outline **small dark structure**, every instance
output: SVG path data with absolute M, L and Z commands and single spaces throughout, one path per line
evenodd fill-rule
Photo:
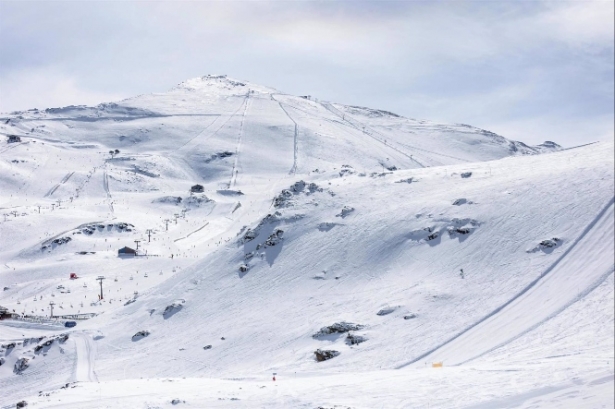
M 21 140 L 20 136 L 16 135 L 8 135 L 8 143 L 14 143 L 21 142 Z
M 204 191 L 204 187 L 202 185 L 198 184 L 195 185 L 191 187 L 191 192 L 196 193 L 203 193 Z
M 12 318 L 12 315 L 7 308 L 0 306 L 0 320 Z
M 136 256 L 136 250 L 133 249 L 125 246 L 125 247 L 122 248 L 118 250 L 118 256 Z

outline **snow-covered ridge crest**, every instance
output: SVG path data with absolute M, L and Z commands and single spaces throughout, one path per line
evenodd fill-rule
M 220 92 L 238 94 L 245 94 L 249 92 L 278 93 L 276 89 L 232 78 L 225 75 L 219 75 L 210 74 L 203 76 L 189 79 L 182 82 L 172 89 L 175 90 L 199 91 L 216 92 Z

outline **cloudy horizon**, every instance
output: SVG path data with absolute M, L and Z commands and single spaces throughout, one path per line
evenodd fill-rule
M 294 95 L 308 94 L 324 100 L 387 110 L 407 117 L 473 125 L 534 145 L 550 139 L 567 147 L 613 137 L 614 107 L 614 10 L 612 1 L 561 2 L 421 2 L 417 1 L 323 2 L 118 2 L 96 1 L 68 2 L 0 2 L 0 112 L 112 101 L 140 94 L 166 91 L 185 79 L 210 74 L 221 74 L 272 87 Z

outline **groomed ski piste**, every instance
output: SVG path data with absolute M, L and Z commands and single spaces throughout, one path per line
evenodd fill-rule
M 482 408 L 611 408 L 614 404 L 614 144 L 608 140 L 566 150 L 551 142 L 532 147 L 474 127 L 403 118 L 388 112 L 289 95 L 273 89 L 219 75 L 188 80 L 166 93 L 144 95 L 115 103 L 0 114 L 0 304 L 12 318 L 0 320 L 0 408 L 11 408 L 23 401 L 35 408 Z M 137 255 L 117 256 L 121 247 L 138 247 Z M 101 301 L 99 276 L 104 276 Z

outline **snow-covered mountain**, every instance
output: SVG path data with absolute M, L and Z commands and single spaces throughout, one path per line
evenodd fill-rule
M 532 147 L 468 125 L 449 125 L 404 118 L 389 112 L 288 95 L 270 88 L 217 75 L 185 81 L 167 93 L 140 96 L 115 103 L 15 112 L 2 117 L 0 224 L 0 304 L 10 313 L 32 317 L 0 321 L 2 406 L 24 400 L 39 407 L 257 407 L 302 408 L 447 407 L 599 407 L 613 404 L 613 197 L 613 144 L 604 142 L 564 151 L 552 141 Z M 81 314 L 76 327 L 67 329 L 45 319 L 52 301 L 55 316 Z M 138 246 L 138 256 L 118 256 L 119 248 Z M 103 300 L 99 300 L 99 276 L 103 276 Z

